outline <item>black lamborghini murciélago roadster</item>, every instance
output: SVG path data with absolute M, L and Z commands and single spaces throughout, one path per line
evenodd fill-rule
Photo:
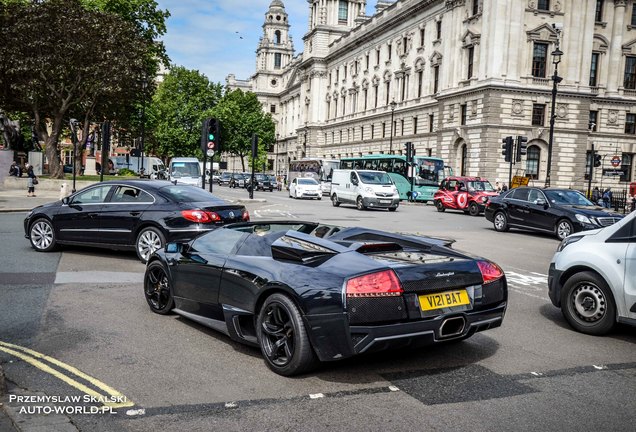
M 416 346 L 467 338 L 476 332 L 500 326 L 507 306 L 507 283 L 502 269 L 492 262 L 453 250 L 448 241 L 360 228 L 346 228 L 309 222 L 277 221 L 273 222 L 251 222 L 226 225 L 186 243 L 170 243 L 149 258 L 144 280 L 145 297 L 152 311 L 161 314 L 174 312 L 229 335 L 234 340 L 261 348 L 267 364 L 276 373 L 287 376 L 307 372 L 320 361 L 334 361 L 361 353 L 397 347 Z

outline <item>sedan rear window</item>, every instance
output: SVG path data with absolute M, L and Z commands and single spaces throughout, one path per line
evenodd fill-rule
M 188 185 L 170 185 L 172 186 L 167 186 L 160 189 L 160 193 L 172 201 L 177 202 L 214 202 L 225 203 L 225 202 L 204 189 Z

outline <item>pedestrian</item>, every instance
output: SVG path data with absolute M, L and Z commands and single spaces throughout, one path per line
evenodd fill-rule
M 603 207 L 606 208 L 611 208 L 611 201 L 612 195 L 611 188 L 608 187 L 603 193 L 602 195 L 602 199 Z
M 9 175 L 10 176 L 22 177 L 22 171 L 19 165 L 14 161 L 13 161 L 10 168 Z
M 25 166 L 26 166 L 27 172 L 27 184 L 28 188 L 27 193 L 27 197 L 36 197 L 35 192 L 35 186 L 38 182 L 36 175 L 35 175 L 33 170 L 33 166 L 27 163 Z
M 592 201 L 594 204 L 599 205 L 602 197 L 602 195 L 598 186 L 595 186 L 592 193 Z
M 501 190 L 502 193 L 507 191 L 508 189 L 507 185 L 504 183 L 502 183 Z

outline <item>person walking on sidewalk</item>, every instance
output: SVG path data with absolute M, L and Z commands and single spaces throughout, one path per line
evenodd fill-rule
M 36 175 L 35 175 L 33 170 L 33 166 L 29 164 L 26 164 L 27 174 L 27 184 L 28 188 L 27 193 L 27 197 L 36 197 L 35 192 L 35 186 L 38 182 Z

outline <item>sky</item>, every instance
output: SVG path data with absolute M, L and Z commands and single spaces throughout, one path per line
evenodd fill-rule
M 262 26 L 271 0 L 157 0 L 160 9 L 169 11 L 171 15 L 167 21 L 167 30 L 162 39 L 165 45 L 172 64 L 199 71 L 212 81 L 224 84 L 227 75 L 233 73 L 237 79 L 247 79 L 255 72 L 256 62 L 256 50 L 259 39 L 263 33 Z M 303 51 L 303 37 L 308 27 L 309 3 L 305 0 L 283 0 L 291 27 L 290 32 L 294 45 L 296 55 Z M 372 2 L 368 1 L 367 10 L 368 14 Z

